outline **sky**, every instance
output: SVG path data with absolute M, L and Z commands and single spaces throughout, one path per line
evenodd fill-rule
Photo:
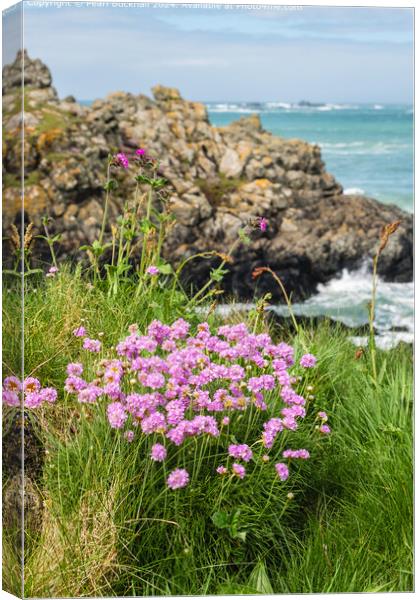
M 152 86 L 158 83 L 179 88 L 184 98 L 200 101 L 296 101 L 360 103 L 412 103 L 413 92 L 413 10 L 400 8 L 296 7 L 288 11 L 279 6 L 275 9 L 245 10 L 220 7 L 211 9 L 178 7 L 164 8 L 68 6 L 43 7 L 39 2 L 25 2 L 24 7 L 24 44 L 31 58 L 39 58 L 51 68 L 55 86 L 61 98 L 72 93 L 79 100 L 100 98 L 115 90 L 149 94 Z M 18 11 L 8 11 L 3 17 L 3 63 L 12 61 L 18 46 Z

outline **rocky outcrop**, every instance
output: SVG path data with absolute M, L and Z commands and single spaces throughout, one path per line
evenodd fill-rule
M 256 217 L 265 217 L 269 223 L 267 231 L 254 233 L 252 245 L 238 248 L 224 284 L 225 289 L 245 298 L 253 295 L 256 285 L 251 276 L 254 267 L 268 265 L 278 272 L 296 299 L 311 293 L 319 282 L 325 282 L 343 268 L 355 268 L 375 252 L 382 226 L 398 219 L 402 224 L 384 252 L 379 268 L 383 277 L 398 281 L 412 279 L 412 216 L 398 209 L 362 196 L 343 195 L 341 185 L 325 169 L 319 147 L 299 140 L 282 139 L 264 131 L 257 115 L 243 118 L 227 127 L 217 128 L 210 125 L 204 104 L 184 100 L 177 89 L 155 86 L 152 98 L 120 92 L 114 93 L 88 107 L 81 106 L 71 97 L 59 101 L 47 67 L 25 55 L 25 108 L 23 122 L 19 110 L 19 72 L 21 57 L 3 70 L 4 144 L 4 224 L 6 228 L 15 219 L 20 206 L 20 141 L 18 133 L 22 126 L 25 131 L 25 217 L 39 227 L 42 216 L 47 213 L 54 218 L 54 230 L 63 232 L 60 256 L 75 255 L 81 243 L 91 242 L 98 237 L 104 202 L 105 160 L 109 152 L 120 150 L 129 153 L 140 146 L 159 159 L 161 173 L 170 183 L 168 205 L 177 219 L 164 248 L 168 258 L 175 263 L 188 255 L 211 249 L 225 252 L 237 239 L 241 228 Z M 115 218 L 134 185 L 128 176 L 122 174 L 111 207 L 111 218 Z M 210 266 L 208 262 L 192 262 L 187 276 L 197 284 L 207 278 Z M 263 278 L 258 283 L 260 291 L 272 288 L 272 282 Z

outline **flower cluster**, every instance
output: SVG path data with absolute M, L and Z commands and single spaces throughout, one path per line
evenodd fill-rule
M 250 333 L 245 323 L 221 326 L 215 335 L 206 322 L 199 324 L 195 335 L 191 335 L 189 323 L 181 318 L 169 325 L 154 320 L 144 333 L 140 333 L 136 324 L 129 327 L 128 337 L 119 342 L 108 357 L 97 361 L 94 379 L 83 378 L 84 366 L 80 363 L 70 363 L 67 368 L 66 391 L 77 396 L 79 402 L 95 403 L 99 401 L 107 403 L 107 416 L 110 427 L 122 431 L 128 442 L 139 436 L 151 436 L 150 459 L 158 464 L 171 458 L 171 447 L 180 447 L 190 439 L 214 442 L 218 448 L 224 447 L 226 464 L 219 465 L 216 473 L 243 479 L 246 475 L 246 464 L 263 464 L 271 461 L 267 451 L 289 460 L 289 465 L 279 461 L 272 469 L 282 481 L 288 479 L 291 460 L 310 458 L 307 449 L 285 449 L 285 434 L 298 428 L 299 421 L 306 416 L 306 399 L 294 389 L 300 378 L 290 372 L 291 368 L 306 369 L 315 366 L 316 358 L 306 353 L 296 365 L 294 348 L 284 343 L 275 344 L 269 335 Z M 260 436 L 250 445 L 231 436 L 244 413 L 260 414 Z M 189 483 L 189 473 L 180 465 L 167 478 L 167 486 L 172 490 L 184 487 Z M 101 343 L 88 337 L 83 326 L 74 330 L 74 336 L 83 337 L 83 348 L 91 352 L 100 352 Z M 323 422 L 319 430 L 325 425 L 326 413 L 318 413 L 317 418 Z
M 3 403 L 12 407 L 19 407 L 21 404 L 22 391 L 23 393 L 23 404 L 25 408 L 37 408 L 44 403 L 54 403 L 57 399 L 57 393 L 56 389 L 49 387 L 42 388 L 40 381 L 33 377 L 28 377 L 22 382 L 16 376 L 9 376 L 4 379 L 2 393 Z

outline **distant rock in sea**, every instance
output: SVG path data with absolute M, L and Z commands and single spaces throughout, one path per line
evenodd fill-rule
M 251 115 L 222 128 L 211 127 L 204 104 L 184 100 L 177 89 L 155 85 L 152 98 L 123 92 L 115 92 L 89 106 L 82 106 L 71 96 L 59 100 L 48 68 L 40 61 L 25 57 L 25 115 L 22 123 L 20 96 L 21 54 L 14 63 L 3 68 L 4 185 L 3 204 L 3 225 L 6 231 L 17 218 L 21 206 L 20 185 L 20 129 L 24 126 L 25 218 L 41 229 L 41 217 L 48 212 L 54 219 L 52 230 L 63 234 L 59 252 L 61 258 L 77 255 L 80 245 L 98 238 L 103 211 L 106 157 L 111 149 L 130 153 L 140 146 L 160 159 L 162 175 L 170 182 L 169 206 L 176 219 L 163 251 L 175 265 L 188 256 L 207 250 L 225 252 L 238 237 L 240 229 L 257 217 L 266 217 L 269 223 L 267 231 L 254 233 L 252 245 L 238 247 L 223 284 L 226 291 L 250 299 L 256 290 L 251 274 L 255 267 L 268 265 L 279 274 L 294 299 L 303 298 L 315 291 L 317 284 L 328 281 L 344 268 L 356 268 L 375 253 L 382 226 L 401 219 L 401 226 L 391 239 L 379 263 L 380 276 L 393 281 L 410 281 L 412 277 L 413 224 L 411 215 L 393 206 L 385 205 L 359 194 L 343 194 L 342 186 L 325 169 L 319 146 L 299 140 L 283 139 L 264 131 L 258 115 Z M 135 183 L 122 175 L 119 188 L 113 194 L 110 218 L 116 218 Z M 206 280 L 212 265 L 204 260 L 190 262 L 186 277 L 197 286 Z M 267 290 L 280 297 L 268 276 L 257 283 L 259 292 Z

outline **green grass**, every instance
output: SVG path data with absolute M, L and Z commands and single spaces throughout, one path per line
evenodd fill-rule
M 222 489 L 221 478 L 214 477 L 214 470 L 225 453 L 227 438 L 206 443 L 205 458 L 192 440 L 181 447 L 182 460 L 194 473 L 189 486 L 179 494 L 163 493 L 163 468 L 147 459 L 152 440 L 141 438 L 129 444 L 106 424 L 105 408 L 80 405 L 60 394 L 60 401 L 31 416 L 46 450 L 43 472 L 37 486 L 45 505 L 42 526 L 27 532 L 25 591 L 26 596 L 133 595 L 403 591 L 412 590 L 412 354 L 408 345 L 378 354 L 379 383 L 372 382 L 368 357 L 357 358 L 344 328 L 327 323 L 315 327 L 307 326 L 295 335 L 274 326 L 273 335 L 294 345 L 298 352 L 311 351 L 318 357 L 318 366 L 301 384 L 303 390 L 309 383 L 315 388 L 308 411 L 327 410 L 333 434 L 323 439 L 306 424 L 292 435 L 296 447 L 309 447 L 312 456 L 285 484 L 273 478 L 269 469 L 250 469 L 249 476 Z M 192 310 L 186 312 L 185 296 L 158 285 L 137 299 L 128 283 L 114 298 L 86 283 L 81 274 L 63 267 L 59 277 L 30 286 L 25 296 L 25 350 L 26 372 L 40 378 L 43 384 L 62 390 L 66 363 L 82 358 L 81 343 L 70 334 L 82 320 L 92 337 L 101 336 L 107 349 L 126 335 L 129 324 L 137 322 L 142 331 L 154 317 L 169 323 L 181 315 L 196 325 L 200 319 Z M 18 297 L 13 291 L 4 294 L 3 307 L 4 372 L 19 372 L 20 359 Z M 212 516 L 216 510 L 231 514 L 238 510 L 238 530 L 246 533 L 245 542 L 213 524 Z M 246 418 L 235 428 L 242 441 L 253 440 L 265 417 L 254 414 L 251 426 Z M 14 569 L 13 552 L 9 551 L 5 568 Z M 179 457 L 170 457 L 167 470 L 177 466 Z M 209 316 L 210 325 L 218 325 L 218 316 Z M 243 316 L 233 314 L 229 319 L 239 321 Z

